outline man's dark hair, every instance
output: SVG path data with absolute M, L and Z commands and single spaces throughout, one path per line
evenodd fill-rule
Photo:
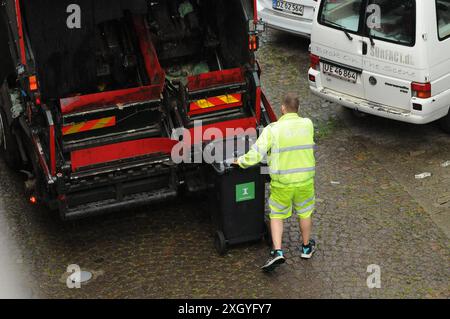
M 300 104 L 298 96 L 292 93 L 287 93 L 283 100 L 283 104 L 288 112 L 297 113 L 298 113 Z

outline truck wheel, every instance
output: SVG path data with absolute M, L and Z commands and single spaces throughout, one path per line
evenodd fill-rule
M 440 125 L 441 127 L 445 132 L 450 134 L 450 111 L 445 117 L 440 120 Z
M 222 231 L 216 231 L 214 242 L 215 248 L 218 254 L 222 256 L 226 253 L 227 249 L 227 243 L 224 235 Z
M 21 161 L 17 143 L 14 136 L 12 134 L 9 125 L 8 125 L 6 116 L 3 109 L 0 108 L 0 154 L 4 159 L 8 167 L 15 170 L 19 169 Z

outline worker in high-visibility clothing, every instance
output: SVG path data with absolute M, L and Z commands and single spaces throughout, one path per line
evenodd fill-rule
M 289 218 L 294 213 L 299 216 L 303 244 L 299 247 L 301 258 L 308 259 L 312 257 L 316 247 L 315 241 L 310 238 L 312 227 L 312 215 L 315 205 L 315 191 L 314 187 L 315 167 L 314 149 L 315 149 L 313 124 L 311 119 L 299 117 L 299 98 L 292 94 L 287 94 L 281 107 L 282 116 L 278 121 L 267 126 L 249 152 L 234 163 L 244 169 L 255 165 L 267 158 L 267 162 L 271 179 L 271 194 L 269 199 L 271 232 L 273 244 L 273 249 L 270 254 L 270 258 L 262 268 L 266 271 L 271 271 L 286 261 L 282 248 L 283 221 Z

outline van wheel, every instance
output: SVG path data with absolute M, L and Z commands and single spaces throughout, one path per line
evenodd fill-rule
M 7 122 L 6 115 L 3 109 L 0 107 L 0 154 L 4 159 L 8 167 L 17 171 L 20 167 L 21 160 L 16 140 L 15 139 Z
M 345 111 L 346 116 L 350 117 L 359 118 L 364 118 L 370 115 L 354 109 L 343 106 L 342 107 L 344 113 Z
M 365 117 L 369 116 L 369 114 L 356 110 L 352 110 L 353 116 L 357 118 L 367 118 Z
M 445 132 L 450 134 L 450 111 L 445 117 L 440 120 L 440 125 L 441 127 Z

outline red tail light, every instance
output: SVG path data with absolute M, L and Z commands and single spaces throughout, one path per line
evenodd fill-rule
M 431 83 L 420 83 L 414 82 L 411 84 L 411 88 L 412 92 L 414 98 L 415 97 L 423 99 L 429 98 L 432 96 L 431 93 Z
M 38 89 L 37 77 L 33 75 L 29 77 L 29 83 L 30 91 L 37 91 Z
M 252 51 L 257 51 L 259 46 L 259 41 L 257 36 L 255 35 L 251 35 L 249 38 L 249 50 Z
M 31 204 L 37 204 L 37 197 L 35 196 L 30 196 L 29 200 Z
M 318 70 L 320 65 L 320 57 L 313 54 L 310 54 L 310 67 L 315 70 Z

